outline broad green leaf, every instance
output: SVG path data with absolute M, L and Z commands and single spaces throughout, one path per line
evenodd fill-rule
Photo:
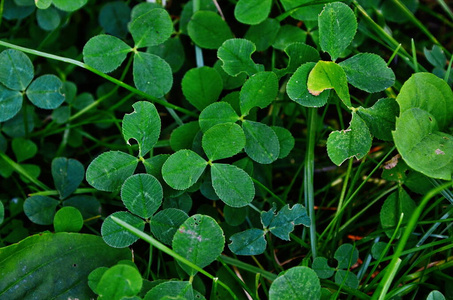
M 369 130 L 365 122 L 355 113 L 353 113 L 351 122 L 347 130 L 335 131 L 330 134 L 327 141 L 327 150 L 329 158 L 337 165 L 341 165 L 346 160 L 353 157 L 360 159 L 364 157 L 370 150 L 372 142 L 372 138 Z
M 378 243 L 374 243 L 371 250 L 371 254 L 373 258 L 377 260 L 381 258 L 384 253 L 385 247 L 386 249 L 387 243 L 385 242 L 376 242 Z
M 92 161 L 88 167 L 86 173 L 86 179 L 89 184 L 99 190 L 104 191 L 116 191 L 120 189 L 125 180 L 133 174 L 138 164 L 138 159 L 128 154 L 118 151 L 110 151 L 101 154 Z
M 124 297 L 130 297 L 134 296 L 139 293 L 141 289 L 143 284 L 143 280 L 139 271 L 135 268 L 131 266 L 123 264 L 117 264 L 104 272 L 99 282 L 96 287 L 97 294 L 99 295 L 99 299 L 121 299 Z
M 278 76 L 282 76 L 288 73 L 293 73 L 301 66 L 309 62 L 319 62 L 320 58 L 319 52 L 314 48 L 304 43 L 299 42 L 295 42 L 288 45 L 284 50 L 289 58 L 288 66 L 284 69 L 276 71 Z
M 224 216 L 226 223 L 227 223 L 232 226 L 238 226 L 242 224 L 246 219 L 248 211 L 246 207 L 237 208 L 233 207 L 226 205 L 228 206 L 224 206 L 223 210 Z
M 215 163 L 211 165 L 211 173 L 212 185 L 219 198 L 228 205 L 234 207 L 242 207 L 251 203 L 255 195 L 255 190 L 253 182 L 249 175 L 241 169 L 233 165 Z
M 310 226 L 310 219 L 307 214 L 306 208 L 300 204 L 296 204 L 290 208 L 289 205 L 284 206 L 279 212 L 275 214 L 275 207 L 266 213 L 262 214 L 262 224 L 270 230 L 270 232 L 281 239 L 289 241 L 290 240 L 289 235 L 294 229 L 294 226 L 302 224 L 307 227 Z
M 234 77 L 226 73 L 222 66 L 222 61 L 218 59 L 214 65 L 214 67 L 221 77 L 223 82 L 223 88 L 226 90 L 230 90 L 235 89 L 243 85 L 247 78 L 247 76 L 244 72 Z
M 68 12 L 72 12 L 77 10 L 84 6 L 88 1 L 89 0 L 73 0 L 69 1 L 65 0 L 52 0 L 54 5 L 59 9 Z
M 357 88 L 370 93 L 380 92 L 393 85 L 395 81 L 395 75 L 392 69 L 388 68 L 386 63 L 379 55 L 368 53 L 360 53 L 338 64 L 343 68 L 349 83 Z
M 440 291 L 435 290 L 431 292 L 430 292 L 427 297 L 426 300 L 443 300 L 447 299 L 445 297 Z
M 33 81 L 28 88 L 26 92 L 27 96 L 34 105 L 40 108 L 45 109 L 54 109 L 58 107 L 62 104 L 66 97 L 62 93 L 63 83 L 57 76 L 53 75 L 42 75 Z
M 165 181 L 171 187 L 175 189 L 182 190 L 186 189 L 192 186 L 199 178 L 204 171 L 207 165 L 207 161 L 206 161 L 193 151 L 189 150 L 180 150 L 170 156 L 164 164 L 162 168 L 162 174 Z
M 139 146 L 139 156 L 143 157 L 152 149 L 158 140 L 161 129 L 161 121 L 157 110 L 153 103 L 144 101 L 140 101 L 133 104 L 134 112 L 127 114 L 123 117 L 122 128 L 122 133 L 126 142 L 130 145 L 129 140 L 133 139 L 137 141 Z
M 230 238 L 231 243 L 227 245 L 233 253 L 237 255 L 258 255 L 264 253 L 266 248 L 267 244 L 264 231 L 260 229 L 250 229 L 245 231 L 233 234 Z
M 295 139 L 294 138 L 289 130 L 283 127 L 276 126 L 272 126 L 271 129 L 276 133 L 279 143 L 280 149 L 280 153 L 278 158 L 284 158 L 289 155 L 289 154 L 294 147 L 295 143 Z
M 417 207 L 415 202 L 411 198 L 403 188 L 400 188 L 398 192 L 394 192 L 389 196 L 387 198 L 382 206 L 380 213 L 380 218 L 381 226 L 386 230 L 385 232 L 389 238 L 392 236 L 399 221 L 400 217 L 402 213 L 404 214 L 402 222 L 402 228 L 408 222 L 411 216 Z M 403 229 L 400 228 L 395 238 L 400 238 Z
M 336 2 L 332 3 L 326 4 L 318 19 L 319 29 L 320 45 L 322 50 L 329 53 L 333 61 L 335 61 L 342 54 L 351 43 L 357 31 L 357 21 L 353 11 L 345 4 L 340 2 Z
M 268 16 L 270 12 L 272 4 L 272 0 L 239 0 L 235 6 L 234 15 L 236 19 L 240 22 L 245 24 L 252 25 L 258 24 L 264 21 Z
M 143 47 L 159 45 L 166 41 L 170 37 L 173 32 L 173 24 L 170 17 L 168 13 L 165 9 L 161 8 L 155 8 L 133 19 L 129 26 L 129 30 L 132 36 L 135 43 L 135 48 L 139 48 Z
M 280 24 L 277 20 L 269 18 L 260 23 L 256 25 L 250 26 L 245 35 L 244 38 L 252 42 L 256 45 L 256 51 L 263 51 L 267 49 L 271 46 L 275 39 L 280 28 Z
M 199 125 L 202 131 L 205 132 L 212 127 L 218 124 L 233 123 L 237 122 L 239 119 L 239 117 L 235 111 L 228 102 L 217 102 L 213 103 L 205 108 L 201 113 L 199 117 Z
M 272 45 L 275 49 L 283 50 L 293 43 L 298 42 L 304 43 L 306 40 L 307 33 L 300 28 L 299 27 L 288 24 L 287 24 L 280 27 L 276 37 Z
M 55 232 L 78 232 L 82 229 L 84 220 L 80 211 L 76 208 L 71 206 L 67 206 L 60 209 L 55 214 L 53 222 L 54 226 Z
M 46 9 L 52 4 L 52 0 L 36 0 L 34 1 L 37 8 L 42 9 Z
M 331 267 L 328 265 L 328 261 L 326 258 L 317 256 L 314 260 L 313 259 L 312 268 L 320 279 L 327 279 L 333 276 L 335 269 Z
M 57 157 L 52 160 L 51 169 L 52 175 L 54 182 L 55 187 L 58 191 L 61 199 L 65 198 L 72 194 L 78 187 L 84 178 L 85 172 L 83 165 L 78 161 L 74 159 L 69 159 L 62 157 Z
M 304 266 L 298 266 L 290 269 L 279 275 L 272 283 L 269 290 L 269 300 L 297 300 L 316 299 L 320 299 L 321 293 L 321 287 L 319 279 L 313 270 Z
M 170 145 L 173 150 L 176 151 L 184 149 L 192 149 L 193 147 L 194 140 L 196 136 L 200 130 L 200 127 L 197 121 L 193 121 L 184 124 L 176 128 L 172 133 L 170 137 Z
M 162 44 L 156 46 L 148 47 L 147 52 L 158 56 L 165 60 L 171 67 L 173 73 L 177 72 L 183 65 L 185 60 L 185 54 L 183 45 L 180 38 L 177 36 L 167 40 Z
M 184 222 L 189 216 L 183 211 L 179 209 L 173 208 L 167 208 L 156 213 L 151 219 L 150 224 L 150 228 L 153 235 L 164 244 L 171 245 L 174 235 L 177 230 Z
M 36 17 L 39 27 L 43 29 L 43 30 L 50 31 L 55 30 L 60 24 L 61 19 L 60 14 L 57 9 L 53 7 L 50 7 L 46 9 L 38 9 L 36 15 Z
M 261 68 L 259 65 L 255 64 L 251 57 L 251 56 L 256 50 L 255 45 L 251 42 L 245 39 L 229 39 L 224 42 L 218 49 L 217 54 L 218 57 L 223 63 L 222 67 L 226 73 L 232 76 L 236 76 L 240 74 L 240 73 L 244 73 L 250 76 L 255 73 L 257 73 Z
M 335 274 L 335 282 L 340 285 L 345 285 L 351 288 L 356 289 L 359 287 L 359 281 L 356 274 L 352 273 L 351 271 L 345 270 L 338 270 Z
M 208 11 L 204 11 L 200 10 L 195 13 L 188 24 L 188 33 L 193 42 L 197 45 L 202 48 L 211 49 L 216 49 L 220 47 L 226 40 L 233 38 L 233 35 L 227 23 L 216 12 Z
M 212 127 L 205 132 L 202 139 L 202 146 L 209 160 L 212 161 L 221 159 L 228 158 L 237 154 L 244 148 L 245 144 L 245 136 L 243 131 L 241 127 L 234 123 L 224 123 L 222 124 L 218 124 Z
M 77 195 L 67 199 L 63 202 L 63 206 L 71 206 L 77 208 L 81 213 L 83 218 L 86 219 L 91 218 L 97 216 L 99 216 L 99 212 L 101 211 L 101 206 L 99 202 L 95 197 L 86 195 Z
M 452 121 L 453 111 L 453 93 L 447 83 L 441 79 L 430 73 L 416 73 L 409 80 L 405 82 L 397 98 L 397 101 L 400 107 L 400 115 L 396 121 L 396 128 L 393 134 L 394 141 L 398 151 L 409 166 L 415 170 L 428 176 L 441 179 L 450 180 L 453 169 L 453 136 L 444 132 L 449 132 L 448 125 Z
M 2 132 L 11 137 L 22 137 L 31 132 L 32 132 L 35 126 L 35 120 L 36 116 L 35 111 L 35 107 L 31 105 L 27 105 L 22 107 L 20 111 L 12 118 L 4 122 L 2 126 Z
M 25 200 L 23 208 L 25 214 L 33 223 L 41 225 L 52 225 L 56 209 L 60 202 L 49 197 L 37 195 L 38 196 L 33 196 L 29 197 Z
M 141 16 L 142 15 L 147 13 L 153 9 L 158 8 L 162 9 L 164 7 L 160 4 L 155 2 L 143 2 L 134 6 L 131 12 L 131 19 L 133 20 Z
M 239 98 L 240 94 L 240 91 L 234 91 L 232 92 L 231 92 L 221 99 L 222 102 L 225 102 L 229 104 L 233 108 L 237 115 L 240 115 L 240 102 Z M 240 120 L 240 119 L 238 116 L 238 120 Z
M 30 299 L 30 291 L 33 291 L 33 296 L 37 299 L 85 299 L 96 298 L 87 284 L 87 278 L 90 272 L 101 266 L 110 266 L 122 259 L 131 259 L 131 251 L 127 249 L 115 249 L 108 246 L 99 236 L 75 233 L 49 233 L 45 232 L 28 237 L 18 243 L 0 249 L 0 293 L 4 299 Z M 64 274 L 64 280 L 61 279 Z
M 194 5 L 193 0 L 189 0 L 184 6 L 181 15 L 180 23 L 179 27 L 182 33 L 187 34 L 187 27 L 190 20 L 194 13 Z M 199 10 L 217 12 L 217 9 L 215 3 L 211 0 L 201 0 L 197 3 L 199 3 Z
M 279 158 L 280 152 L 280 148 L 278 138 L 275 132 L 268 126 L 262 123 L 247 120 L 243 122 L 242 126 L 246 137 L 245 151 L 250 158 L 259 163 L 264 164 L 269 164 Z
M 194 106 L 201 111 L 210 104 L 218 100 L 218 98 L 223 89 L 223 82 L 221 77 L 214 68 L 204 66 L 199 68 L 194 68 L 188 71 L 184 76 L 181 83 L 183 93 L 187 100 Z
M 247 115 L 252 108 L 258 106 L 256 107 L 265 108 L 270 104 L 276 99 L 278 92 L 278 79 L 275 73 L 271 72 L 260 72 L 251 76 L 244 84 L 241 89 L 240 94 L 240 103 L 241 111 L 242 115 Z
M 8 49 L 0 52 L 0 82 L 6 87 L 12 90 L 23 91 L 25 90 L 32 80 L 34 76 L 34 70 L 33 65 L 30 59 L 23 52 L 16 50 L 12 49 Z
M 307 85 L 308 78 L 309 74 L 315 66 L 315 62 L 311 62 L 303 64 L 299 67 L 291 77 L 287 84 L 286 90 L 288 95 L 292 100 L 301 105 L 307 107 L 321 107 L 325 105 L 330 94 L 329 90 L 322 92 L 318 95 L 312 95 L 309 91 Z
M 102 237 L 107 244 L 112 247 L 117 248 L 124 248 L 129 246 L 137 241 L 140 238 L 116 223 L 110 218 L 113 216 L 120 219 L 125 222 L 139 230 L 144 231 L 145 221 L 127 212 L 123 211 L 119 211 L 112 214 L 105 219 L 102 225 L 101 229 L 101 233 Z
M 2 17 L 6 19 L 7 20 L 21 20 L 31 15 L 35 10 L 35 5 L 20 6 L 13 0 L 7 0 L 9 1 L 4 1 L 3 12 L 3 13 Z
M 281 4 L 282 4 L 285 11 L 291 11 L 291 17 L 298 20 L 307 21 L 318 21 L 318 16 L 322 10 L 325 4 L 313 4 L 314 1 L 310 0 L 280 0 Z M 300 6 L 303 7 L 296 8 Z
M 21 138 L 14 138 L 11 143 L 12 149 L 16 157 L 17 162 L 19 163 L 24 161 L 35 156 L 38 150 L 38 148 L 36 144 L 32 141 L 27 139 Z
M 225 239 L 222 229 L 212 217 L 205 215 L 197 214 L 190 217 L 179 227 L 174 236 L 172 243 L 172 247 L 174 251 L 199 267 L 204 268 L 210 264 L 223 252 Z M 177 261 L 180 265 L 190 276 L 195 275 L 197 271 Z
M 23 99 L 22 92 L 18 91 L 11 90 L 5 87 L 4 85 L 0 84 L 0 104 L 1 108 L 0 113 L 0 122 L 4 122 L 13 118 L 20 110 L 22 106 Z
M 343 102 L 347 107 L 351 107 L 351 103 L 346 75 L 343 69 L 337 64 L 333 62 L 325 61 L 319 61 L 310 72 L 308 76 L 307 84 L 308 90 L 312 95 L 317 96 L 321 93 L 327 89 L 334 89 L 338 96 Z
M 359 107 L 357 111 L 358 115 L 365 121 L 372 135 L 379 139 L 386 141 L 392 141 L 392 132 L 395 128 L 396 116 L 398 115 L 399 109 L 398 105 L 394 98 L 384 98 L 377 101 L 372 107 L 368 108 Z
M 351 244 L 345 243 L 347 244 L 342 244 L 335 252 L 334 257 L 338 262 L 337 268 L 342 269 L 348 269 L 356 263 L 359 257 L 359 253 L 357 249 Z
M 194 296 L 194 291 L 192 285 L 189 281 L 168 281 L 163 283 L 159 284 L 153 288 L 145 295 L 144 300 L 165 299 L 182 299 L 191 300 L 195 299 Z
M 433 45 L 432 50 L 428 50 L 427 48 L 424 48 L 424 53 L 426 58 L 434 67 L 443 68 L 444 68 L 447 62 L 446 56 L 445 55 L 442 49 L 437 45 Z
M 147 174 L 137 174 L 128 178 L 124 183 L 121 189 L 121 199 L 128 210 L 134 214 L 146 219 L 152 216 L 158 209 L 162 203 L 163 193 L 162 187 L 158 180 L 154 176 Z
M 110 35 L 101 34 L 90 39 L 85 45 L 83 49 L 83 59 L 86 64 L 102 72 L 107 73 L 112 72 L 120 66 L 126 58 L 128 53 L 132 51 L 131 47 L 118 38 Z
M 133 78 L 135 86 L 140 90 L 150 95 L 158 98 L 162 97 L 169 92 L 173 84 L 173 77 L 171 68 L 165 60 L 155 55 L 141 52 L 137 52 L 134 56 L 133 69 Z
M 126 2 L 120 1 L 116 1 L 114 2 L 109 2 L 102 6 L 98 18 L 100 26 L 104 29 L 105 33 L 110 34 L 117 37 L 124 38 L 128 32 L 127 24 L 130 22 L 131 16 L 131 10 Z

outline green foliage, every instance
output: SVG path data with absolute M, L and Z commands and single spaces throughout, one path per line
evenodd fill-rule
M 31 236 L 18 243 L 0 249 L 0 274 L 2 279 L 0 283 L 0 292 L 2 296 L 12 299 L 26 298 L 29 292 L 33 290 L 35 296 L 44 299 L 59 297 L 71 298 L 76 297 L 91 298 L 93 294 L 85 282 L 89 273 L 100 266 L 109 266 L 122 259 L 131 259 L 131 252 L 127 249 L 114 249 L 105 244 L 100 237 L 93 235 L 61 232 L 63 233 L 43 233 Z M 22 283 L 17 285 L 18 277 Z
M 83 225 L 83 219 L 82 215 L 79 210 L 73 207 L 69 206 L 68 207 L 64 207 L 57 211 L 54 218 L 53 222 L 55 230 L 55 232 L 78 232 L 82 229 Z
M 451 180 L 452 166 L 451 154 L 453 150 L 453 137 L 448 132 L 447 127 L 450 122 L 453 111 L 453 94 L 450 87 L 444 81 L 429 73 L 417 73 L 405 82 L 397 99 L 400 109 L 400 114 L 396 121 L 396 128 L 393 134 L 394 141 L 399 152 L 407 164 L 412 168 L 428 176 L 441 179 Z
M 212 263 L 223 251 L 225 240 L 222 229 L 220 227 L 213 218 L 205 215 L 198 214 L 190 217 L 179 227 L 175 234 L 172 242 L 172 246 L 175 252 L 202 268 Z M 197 271 L 180 262 L 180 266 L 191 276 L 195 275 Z
M 314 271 L 307 267 L 300 266 L 298 267 L 294 267 L 286 271 L 282 274 L 273 282 L 269 290 L 269 299 L 299 299 L 319 299 L 321 295 L 321 286 L 319 280 Z
M 359 159 L 363 158 L 367 154 L 371 147 L 372 142 L 372 138 L 369 130 L 365 123 L 357 113 L 353 113 L 350 125 L 346 130 L 332 132 L 329 136 L 327 142 L 327 149 L 330 159 L 337 165 L 341 164 L 346 160 L 352 157 Z
M 357 22 L 354 13 L 346 4 L 338 2 L 326 4 L 318 19 L 319 26 L 320 44 L 322 50 L 329 53 L 333 61 L 337 60 L 350 44 L 355 36 L 357 29 Z
M 129 140 L 134 139 L 139 144 L 139 156 L 143 157 L 153 148 L 159 139 L 161 124 L 159 115 L 154 105 L 148 102 L 140 101 L 133 104 L 134 112 L 125 115 L 123 119 L 122 128 L 122 133 L 126 143 L 130 145 Z
M 193 42 L 197 44 L 199 47 L 209 49 L 216 49 L 221 46 L 223 42 L 233 37 L 233 35 L 227 23 L 217 13 L 209 11 L 199 11 L 194 13 L 188 24 L 188 33 Z
M 0 74 L 0 298 L 17 299 L 37 298 L 118 299 L 331 299 L 449 298 L 449 261 L 451 185 L 453 81 L 449 35 L 435 35 L 431 32 L 451 32 L 453 14 L 443 1 L 419 5 L 416 0 L 384 1 L 239 0 L 233 1 L 192 0 L 172 1 L 110 1 L 4 0 L 1 5 Z

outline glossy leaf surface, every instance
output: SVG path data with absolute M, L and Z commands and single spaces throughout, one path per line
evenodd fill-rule
M 111 265 L 122 259 L 131 259 L 131 253 L 129 249 L 115 249 L 108 246 L 100 237 L 93 235 L 73 233 L 42 233 L 28 237 L 18 243 L 0 249 L 0 294 L 8 299 L 26 299 L 30 291 L 34 291 L 34 296 L 40 299 L 65 298 L 95 298 L 87 283 L 87 278 L 89 273 L 98 267 Z M 64 274 L 64 280 L 61 280 L 61 274 Z

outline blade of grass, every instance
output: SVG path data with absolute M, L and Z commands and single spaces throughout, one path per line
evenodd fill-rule
M 447 183 L 433 189 L 428 192 L 423 198 L 419 205 L 417 206 L 408 222 L 403 234 L 399 242 L 392 259 L 390 263 L 383 272 L 385 272 L 385 276 L 374 293 L 372 299 L 382 299 L 385 295 L 388 288 L 401 262 L 400 258 L 410 236 L 417 224 L 418 219 L 422 213 L 424 208 L 428 204 L 429 200 L 443 190 L 451 186 L 451 182 L 447 182 Z
M 198 117 L 198 114 L 195 113 L 186 109 L 170 103 L 145 93 L 121 81 L 85 64 L 85 63 L 72 59 L 51 54 L 12 44 L 4 41 L 0 41 L 0 45 L 5 47 L 15 49 L 27 53 L 67 63 L 72 64 L 85 69 L 107 80 L 132 92 L 133 93 L 151 101 L 159 104 L 165 107 L 171 108 L 173 109 L 194 117 Z
M 234 299 L 238 299 L 235 295 L 227 285 L 218 279 L 195 264 L 183 257 L 149 235 L 141 231 L 118 218 L 111 216 L 113 221 L 133 234 L 137 236 L 150 244 L 154 247 L 167 254 L 171 256 L 175 259 L 194 269 L 199 272 L 216 282 L 226 289 Z

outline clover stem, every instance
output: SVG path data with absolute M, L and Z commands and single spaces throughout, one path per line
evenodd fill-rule
M 304 171 L 304 193 L 305 205 L 308 211 L 308 215 L 310 218 L 310 242 L 312 253 L 313 260 L 317 255 L 317 247 L 316 226 L 316 222 L 314 206 L 314 152 L 315 144 L 316 128 L 317 112 L 316 108 L 308 108 L 308 118 L 307 141 L 305 158 Z
M 195 46 L 195 50 L 197 67 L 201 67 L 204 66 L 204 63 L 202 49 L 196 45 Z M 193 11 L 194 15 L 198 10 L 200 10 L 201 3 L 200 0 L 194 0 L 193 3 Z
M 94 68 L 89 66 L 83 62 L 68 58 L 47 53 L 16 45 L 0 40 L 0 45 L 5 47 L 18 50 L 22 52 L 47 58 L 58 61 L 60 61 L 74 65 L 85 69 L 113 83 L 130 91 L 135 94 L 165 107 L 171 108 L 193 117 L 198 117 L 198 114 L 193 112 L 150 95 L 135 88 L 127 84 L 122 81 L 103 73 L 98 70 Z

